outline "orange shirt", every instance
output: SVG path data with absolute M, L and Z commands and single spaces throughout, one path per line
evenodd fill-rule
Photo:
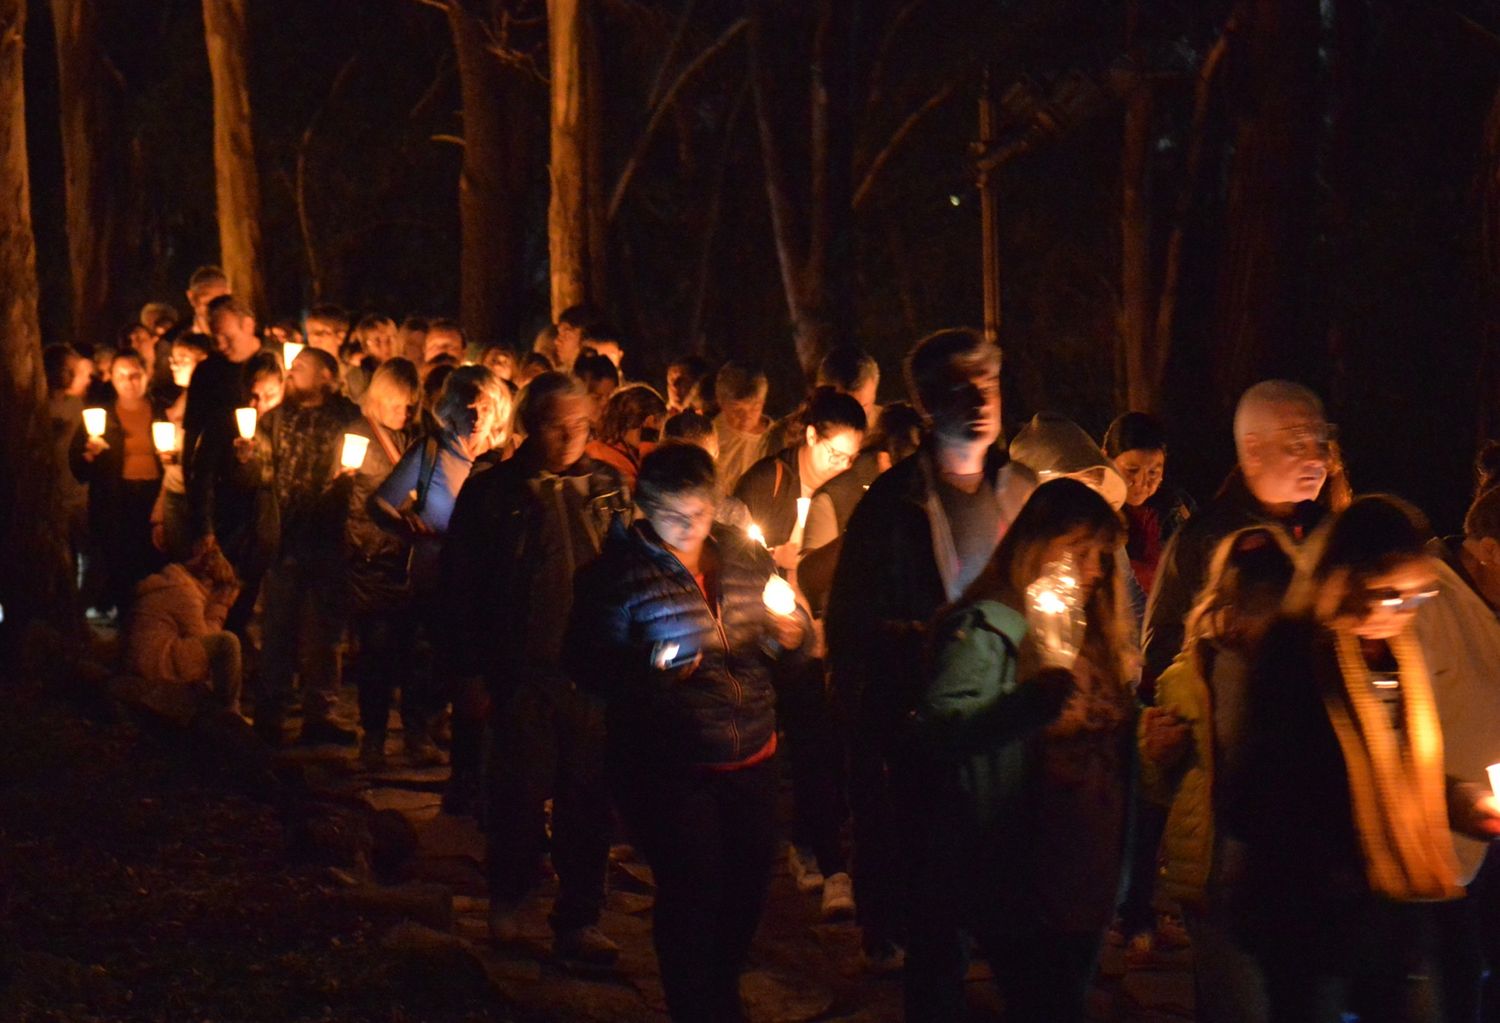
M 121 474 L 123 479 L 134 481 L 154 480 L 160 477 L 161 472 L 154 448 L 152 436 L 152 410 L 149 403 L 143 403 L 139 408 L 129 410 L 117 405 L 115 411 L 122 425 L 124 436 Z

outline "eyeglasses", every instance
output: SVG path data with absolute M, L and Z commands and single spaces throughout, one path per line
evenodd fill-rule
M 1438 596 L 1438 591 L 1434 589 L 1412 593 L 1405 593 L 1393 587 L 1385 587 L 1369 591 L 1367 596 L 1371 606 L 1397 612 L 1414 610 Z
M 858 452 L 850 453 L 842 450 L 834 446 L 831 441 L 823 441 L 830 466 L 834 468 L 843 469 L 849 468 L 857 457 Z

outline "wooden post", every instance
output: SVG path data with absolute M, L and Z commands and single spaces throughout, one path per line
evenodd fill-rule
M 261 262 L 260 203 L 257 171 L 253 147 L 247 73 L 248 34 L 245 19 L 245 0 L 203 0 L 205 34 L 213 88 L 214 128 L 214 155 L 221 261 L 233 293 L 246 300 L 262 317 L 268 314 Z
M 1001 283 L 999 201 L 996 178 L 1000 171 L 1000 165 L 990 166 L 981 164 L 977 188 L 980 196 L 982 239 L 983 333 L 988 342 L 999 345 L 1001 322 Z M 993 93 L 990 69 L 985 68 L 979 98 L 979 148 L 981 153 L 990 153 L 997 141 L 997 111 Z

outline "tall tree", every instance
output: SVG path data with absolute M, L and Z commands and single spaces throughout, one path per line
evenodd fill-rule
M 552 313 L 555 317 L 569 306 L 580 302 L 603 303 L 605 280 L 605 229 L 607 209 L 602 182 L 601 85 L 590 0 L 547 0 L 547 18 L 551 85 L 549 174 L 551 187 L 548 221 Z
M 65 541 L 57 526 L 54 454 L 41 361 L 35 245 L 31 222 L 23 79 L 23 42 L 27 0 L 0 0 L 0 280 L 5 282 L 0 291 L 0 435 L 6 439 L 0 446 L 0 550 L 5 551 L 6 567 L 0 574 L 0 648 L 8 646 L 20 626 L 35 620 L 66 621 L 71 593 Z
M 1232 157 L 1229 170 L 1224 254 L 1219 271 L 1218 295 L 1219 393 L 1234 396 L 1300 340 L 1295 295 L 1312 235 L 1312 207 L 1319 105 L 1315 101 L 1321 25 L 1319 0 L 1250 0 L 1244 5 L 1245 23 L 1231 58 L 1239 65 Z
M 849 266 L 853 141 L 851 90 L 854 56 L 852 38 L 854 10 L 851 0 L 818 0 L 812 7 L 810 53 L 800 69 L 792 70 L 789 57 L 797 48 L 784 45 L 790 27 L 801 25 L 795 5 L 759 0 L 751 5 L 750 43 L 752 88 L 773 237 L 799 362 L 808 377 L 849 320 L 848 270 Z M 805 106 L 805 121 L 785 115 L 795 107 L 781 95 L 793 85 Z M 800 137 L 794 141 L 787 137 L 786 124 L 798 125 Z
M 110 340 L 113 314 L 111 295 L 117 277 L 114 259 L 119 210 L 109 183 L 118 180 L 123 170 L 114 141 L 119 92 L 99 37 L 98 16 L 95 0 L 51 0 L 59 77 L 59 98 L 66 193 L 66 222 L 71 271 L 71 305 L 73 337 L 95 345 Z
M 252 138 L 250 98 L 248 88 L 248 39 L 244 0 L 203 0 L 204 27 L 213 87 L 214 129 L 214 155 L 221 262 L 234 293 L 243 297 L 264 316 L 267 311 L 262 265 L 259 183 Z

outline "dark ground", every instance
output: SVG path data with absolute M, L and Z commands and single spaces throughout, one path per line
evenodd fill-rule
M 208 750 L 175 729 L 67 680 L 42 689 L 8 677 L 0 701 L 6 736 L 0 748 L 0 1021 L 230 1020 L 458 1023 L 462 1021 L 657 1021 L 666 1019 L 649 940 L 650 876 L 618 846 L 602 928 L 625 947 L 618 970 L 585 974 L 564 970 L 551 958 L 543 899 L 524 918 L 531 954 L 498 955 L 486 946 L 480 836 L 471 821 L 437 813 L 443 769 L 409 770 L 395 753 L 389 771 L 367 777 L 343 753 L 330 749 L 297 751 L 279 758 L 284 778 L 300 772 L 312 794 L 295 799 L 225 774 Z M 799 894 L 784 870 L 777 875 L 743 988 L 756 1023 L 799 1020 L 898 1021 L 900 980 L 861 973 L 853 924 L 819 924 L 815 897 Z M 1110 950 L 1095 1001 L 1099 1020 L 1161 1023 L 1191 1019 L 1187 952 L 1123 977 L 1118 950 Z M 417 851 L 386 887 L 372 881 L 368 847 L 338 837 L 358 803 L 400 811 L 416 830 Z M 977 1018 L 999 1019 L 998 1003 L 977 967 L 970 987 Z M 322 815 L 290 808 L 310 801 Z

